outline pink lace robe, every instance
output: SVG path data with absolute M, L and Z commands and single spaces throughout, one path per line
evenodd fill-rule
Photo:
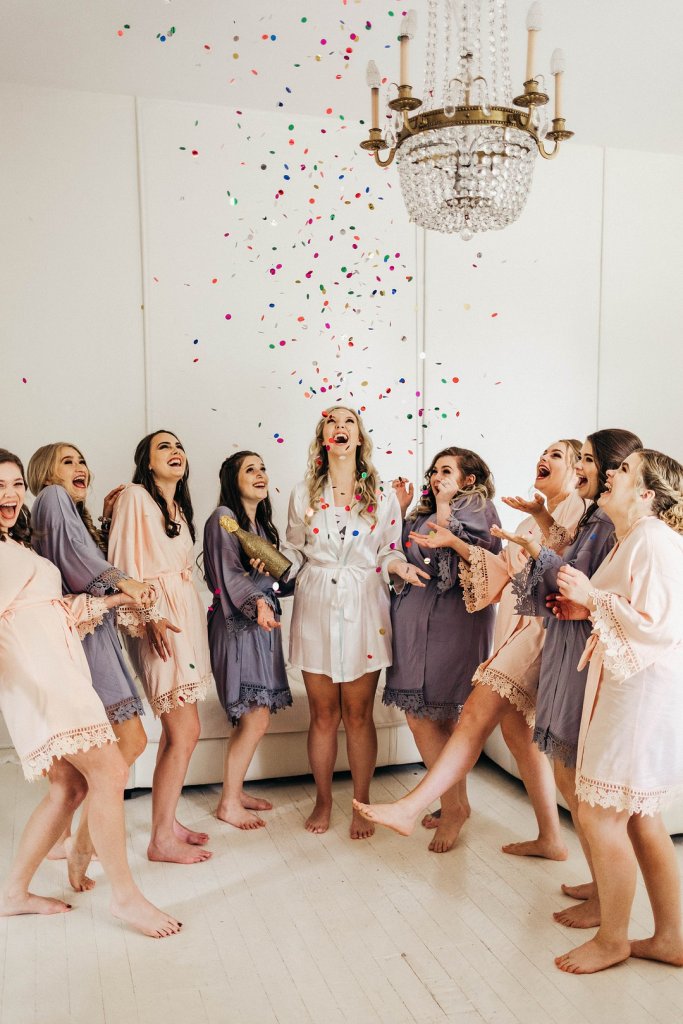
M 683 788 L 683 599 L 683 538 L 654 516 L 639 520 L 606 558 L 591 579 L 597 609 L 592 615 L 594 629 L 581 662 L 590 661 L 578 750 L 576 791 L 581 801 L 634 814 L 655 814 Z
M 459 569 L 466 607 L 469 612 L 476 612 L 492 603 L 499 602 L 493 642 L 493 656 L 479 666 L 472 680 L 473 685 L 489 685 L 523 714 L 529 726 L 533 726 L 544 634 L 543 619 L 516 614 L 516 598 L 512 589 L 512 578 L 524 569 L 528 559 L 525 550 L 516 544 L 508 544 L 499 555 L 493 555 L 482 547 L 470 546 L 470 563 L 461 560 Z M 585 506 L 576 492 L 572 492 L 553 512 L 555 525 L 545 539 L 532 516 L 527 517 L 514 532 L 521 536 L 527 536 L 560 552 L 570 542 Z

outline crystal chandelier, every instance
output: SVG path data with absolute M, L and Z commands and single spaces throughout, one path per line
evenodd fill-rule
M 387 167 L 395 157 L 403 196 L 411 221 L 423 227 L 471 239 L 474 233 L 501 229 L 514 222 L 523 210 L 530 189 L 536 152 L 546 160 L 556 156 L 561 142 L 572 137 L 561 114 L 564 54 L 556 49 L 551 58 L 551 74 L 555 80 L 554 116 L 551 127 L 541 109 L 549 102 L 544 77 L 536 71 L 536 40 L 542 24 L 540 3 L 533 3 L 527 17 L 527 59 L 523 93 L 513 99 L 508 44 L 507 1 L 501 0 L 428 0 L 428 31 L 423 101 L 413 96 L 408 79 L 408 46 L 415 33 L 416 13 L 409 10 L 400 27 L 400 83 L 390 83 L 388 104 L 394 119 L 382 130 L 379 125 L 380 74 L 373 60 L 368 65 L 367 81 L 371 91 L 372 126 L 361 147 L 372 152 L 378 166 Z M 554 144 L 546 150 L 544 139 Z

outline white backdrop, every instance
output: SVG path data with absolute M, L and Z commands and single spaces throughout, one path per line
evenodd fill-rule
M 394 169 L 382 172 L 359 150 L 355 131 L 337 122 L 183 103 L 4 85 L 1 90 L 6 144 L 0 172 L 5 200 L 0 211 L 3 444 L 27 458 L 40 443 L 67 438 L 82 446 L 96 474 L 94 511 L 106 489 L 131 475 L 133 446 L 149 426 L 176 430 L 188 448 L 199 527 L 215 502 L 219 461 L 238 446 L 260 450 L 272 475 L 278 523 L 282 526 L 287 490 L 303 474 L 308 443 L 319 412 L 338 396 L 365 410 L 382 478 L 418 474 L 422 450 L 427 459 L 445 442 L 479 449 L 494 470 L 500 494 L 526 489 L 538 450 L 557 435 L 583 435 L 599 426 L 625 426 L 681 458 L 681 296 L 676 276 L 683 219 L 680 159 L 569 145 L 554 164 L 538 162 L 530 204 L 517 225 L 466 244 L 458 238 L 421 233 L 407 223 Z

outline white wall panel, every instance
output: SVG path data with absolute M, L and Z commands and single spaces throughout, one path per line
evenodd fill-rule
M 602 182 L 602 150 L 567 145 L 554 163 L 538 163 L 529 204 L 516 224 L 500 232 L 489 232 L 465 243 L 459 237 L 429 233 L 426 240 L 425 273 L 425 456 L 428 460 L 440 447 L 454 443 L 477 450 L 492 467 L 499 495 L 525 493 L 533 481 L 532 468 L 545 445 L 565 435 L 581 438 L 595 428 L 599 315 Z M 520 518 L 501 507 L 501 515 L 508 521 Z
M 681 279 L 683 259 L 683 158 L 679 156 L 611 150 L 606 152 L 602 341 L 600 373 L 600 425 L 620 425 L 637 431 L 645 444 L 664 451 L 683 460 L 683 406 L 680 395 L 683 378 L 683 290 Z
M 142 101 L 140 107 L 151 427 L 168 426 L 184 439 L 191 462 L 199 521 L 215 506 L 219 465 L 226 455 L 244 446 L 262 453 L 279 494 L 273 494 L 281 525 L 290 488 L 304 473 L 308 447 L 317 418 L 329 402 L 340 397 L 366 409 L 365 418 L 374 435 L 377 463 L 382 475 L 391 479 L 397 459 L 414 449 L 415 422 L 405 419 L 403 407 L 415 403 L 415 230 L 408 224 L 392 171 L 382 173 L 356 146 L 355 134 L 329 122 L 298 117 L 291 131 L 281 116 L 162 101 Z
M 82 445 L 96 473 L 96 498 L 117 481 L 128 478 L 131 449 L 144 424 L 140 268 L 134 109 L 131 98 L 4 85 L 0 87 L 3 125 L 3 156 L 0 165 L 3 201 L 0 207 L 0 282 L 3 432 L 0 443 L 26 458 L 41 444 L 66 438 Z

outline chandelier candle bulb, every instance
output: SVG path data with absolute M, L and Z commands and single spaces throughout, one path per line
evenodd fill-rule
M 400 43 L 400 85 L 409 85 L 408 78 L 408 40 L 414 38 L 416 30 L 416 11 L 411 9 L 402 20 L 399 37 Z
M 371 120 L 372 128 L 379 129 L 379 91 L 381 79 L 377 65 L 373 60 L 368 62 L 366 74 L 366 81 L 371 90 Z
M 534 71 L 533 69 L 535 58 L 536 35 L 542 29 L 542 5 L 538 2 L 533 2 L 530 7 L 527 15 L 526 24 L 528 36 L 527 43 L 526 74 L 525 81 L 531 81 L 534 77 Z
M 562 97 L 563 76 L 566 69 L 566 64 L 564 52 L 560 49 L 554 49 L 551 59 L 551 73 L 555 80 L 554 114 L 555 120 L 562 117 Z

